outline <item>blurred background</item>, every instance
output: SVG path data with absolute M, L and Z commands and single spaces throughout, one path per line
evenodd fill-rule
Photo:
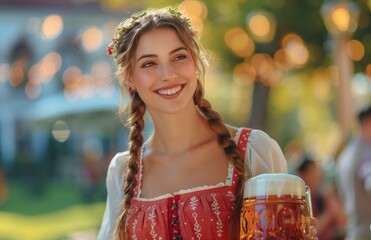
M 121 124 L 117 114 L 119 94 L 114 75 L 115 71 L 112 61 L 105 53 L 116 25 L 128 14 L 147 7 L 160 7 L 180 3 L 180 8 L 187 13 L 206 46 L 213 54 L 205 85 L 207 97 L 229 124 L 263 129 L 278 142 L 286 155 L 290 169 L 295 170 L 305 155 L 311 155 L 323 172 L 323 182 L 334 185 L 336 159 L 339 152 L 357 127 L 355 117 L 358 109 L 371 103 L 371 0 L 344 1 L 242 0 L 187 0 L 181 1 L 155 0 L 0 0 L 0 240 L 95 239 L 103 214 L 106 195 L 105 180 L 107 167 L 114 154 L 127 149 L 127 129 Z

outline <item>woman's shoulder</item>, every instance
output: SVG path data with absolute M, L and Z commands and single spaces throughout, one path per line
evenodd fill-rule
M 231 128 L 235 131 L 234 138 L 235 142 L 238 144 L 239 142 L 245 142 L 245 145 L 241 147 L 244 148 L 246 152 L 245 155 L 245 160 L 249 166 L 251 170 L 253 175 L 264 173 L 273 172 L 287 172 L 287 164 L 284 156 L 281 149 L 276 140 L 270 137 L 267 133 L 263 131 L 258 129 L 236 128 Z M 240 138 L 247 138 L 245 141 Z M 246 132 L 249 132 L 248 136 L 246 136 Z
M 127 168 L 127 163 L 129 159 L 129 152 L 127 151 L 123 152 L 120 152 L 115 155 L 112 159 L 109 165 L 108 169 L 107 178 L 112 179 L 110 180 L 116 179 L 116 180 L 120 177 L 125 176 Z
M 252 130 L 249 137 L 249 141 L 250 143 L 252 142 L 260 144 L 264 144 L 273 142 L 276 143 L 276 141 L 272 138 L 269 135 L 269 134 L 262 130 L 258 129 L 252 129 Z
M 116 153 L 116 154 L 112 159 L 110 163 L 110 168 L 114 168 L 121 167 L 126 164 L 129 159 L 129 152 L 127 151 L 123 152 L 120 152 Z
M 117 154 L 113 157 L 112 161 L 117 162 L 115 163 L 121 164 L 127 161 L 128 161 L 130 154 L 129 156 L 129 151 L 123 151 L 125 152 L 121 152 L 115 153 Z
M 255 129 L 251 128 L 243 127 L 227 126 L 230 132 L 233 139 L 237 142 L 241 136 L 241 134 L 244 130 L 248 132 L 249 133 L 248 142 L 246 142 L 250 144 L 253 143 L 264 144 L 274 141 L 267 133 L 259 129 Z

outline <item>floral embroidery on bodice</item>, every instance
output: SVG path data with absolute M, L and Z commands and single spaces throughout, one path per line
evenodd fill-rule
M 229 163 L 228 174 L 225 182 L 209 186 L 203 186 L 180 191 L 173 194 L 167 194 L 152 198 L 141 198 L 142 159 L 141 156 L 138 162 L 140 171 L 138 171 L 137 178 L 138 185 L 135 189 L 135 194 L 132 200 L 127 219 L 127 236 L 131 239 L 154 239 L 158 240 L 163 239 L 228 239 L 230 221 L 234 208 L 234 201 L 238 175 L 232 163 Z M 239 147 L 246 146 L 247 138 L 251 129 L 245 129 L 238 132 L 235 140 L 241 152 L 245 151 Z M 245 144 L 238 144 L 241 139 Z

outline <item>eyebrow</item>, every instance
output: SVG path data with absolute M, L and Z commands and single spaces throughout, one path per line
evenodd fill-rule
M 137 62 L 142 59 L 145 58 L 151 57 L 155 57 L 158 55 L 152 54 L 147 54 L 140 56 L 137 60 Z M 183 47 L 179 47 L 175 49 L 171 51 L 170 51 L 169 55 L 174 54 L 174 53 L 182 50 L 186 50 L 187 52 L 187 48 Z

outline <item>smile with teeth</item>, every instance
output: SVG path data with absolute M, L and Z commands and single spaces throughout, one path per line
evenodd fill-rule
M 182 86 L 180 85 L 173 88 L 169 89 L 158 90 L 157 92 L 161 95 L 172 95 L 179 92 L 182 88 Z

